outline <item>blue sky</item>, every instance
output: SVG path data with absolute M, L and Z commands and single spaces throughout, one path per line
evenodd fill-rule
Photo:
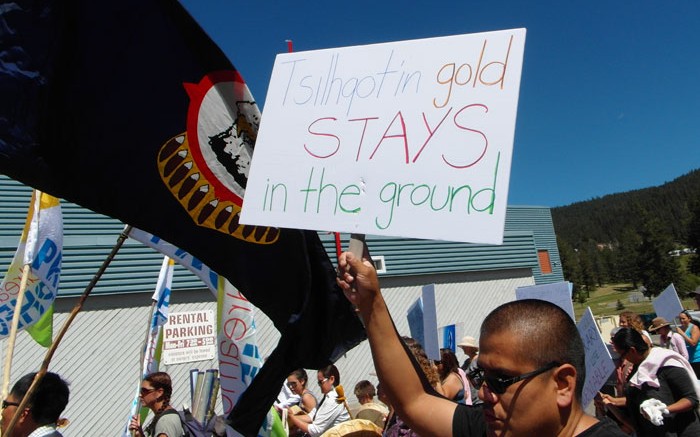
M 263 104 L 276 53 L 287 52 L 286 39 L 293 40 L 295 51 L 347 46 L 525 27 L 527 32 L 508 204 L 560 206 L 609 194 L 664 184 L 700 166 L 700 31 L 700 3 L 693 1 L 529 1 L 398 1 L 392 0 L 340 2 L 314 0 L 302 2 L 210 0 L 186 0 L 182 2 L 243 75 L 257 101 Z

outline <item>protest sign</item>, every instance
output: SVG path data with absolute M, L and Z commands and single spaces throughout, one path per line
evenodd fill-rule
M 572 291 L 573 285 L 569 282 L 564 281 L 551 284 L 546 284 L 521 287 L 516 288 L 516 300 L 531 299 L 535 299 L 544 300 L 553 303 L 563 309 L 575 322 L 575 318 L 572 300 Z
M 276 57 L 246 190 L 240 223 L 296 228 L 496 244 L 502 243 L 525 34 L 525 28 L 494 32 L 282 54 Z
M 438 339 L 437 319 L 435 297 L 435 288 L 434 284 L 423 285 L 422 291 L 422 295 L 409 309 L 407 313 L 407 318 L 412 338 L 420 342 L 424 349 L 428 358 L 435 360 L 440 360 L 440 355 Z
M 667 321 L 672 321 L 678 318 L 680 313 L 683 311 L 683 307 L 681 303 L 676 290 L 673 284 L 670 284 L 667 288 L 654 299 L 652 303 L 654 310 L 658 316 L 664 317 Z
M 464 329 L 462 323 L 453 324 L 444 326 L 438 328 L 439 344 L 439 348 L 447 348 L 455 352 L 456 352 L 457 345 L 456 347 L 457 339 L 461 338 Z
M 609 351 L 601 336 L 594 319 L 592 312 L 588 306 L 577 326 L 579 333 L 583 341 L 585 353 L 586 380 L 583 388 L 582 397 L 582 406 L 587 407 L 611 375 L 615 368 Z

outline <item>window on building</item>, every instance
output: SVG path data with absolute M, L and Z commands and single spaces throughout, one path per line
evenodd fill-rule
M 552 266 L 548 250 L 538 250 L 538 258 L 539 262 L 540 270 L 543 274 L 552 274 Z
M 386 269 L 385 258 L 383 255 L 373 255 L 372 257 L 372 261 L 374 265 L 377 272 L 378 273 L 386 273 Z

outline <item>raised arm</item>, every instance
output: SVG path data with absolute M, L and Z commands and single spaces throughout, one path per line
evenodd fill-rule
M 417 365 L 401 340 L 380 291 L 377 275 L 372 263 L 365 259 L 359 260 L 351 253 L 347 252 L 340 255 L 338 283 L 351 303 L 356 305 L 365 325 L 376 371 L 382 386 L 399 416 L 419 435 L 429 436 L 451 436 L 453 417 L 457 404 L 433 394 L 427 380 L 419 375 Z

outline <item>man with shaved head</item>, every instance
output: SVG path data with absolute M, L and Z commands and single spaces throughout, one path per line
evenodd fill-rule
M 511 302 L 498 307 L 484 320 L 480 334 L 478 368 L 469 374 L 471 381 L 478 389 L 483 405 L 468 406 L 455 403 L 437 394 L 426 380 L 401 341 L 381 294 L 377 275 L 372 263 L 346 252 L 339 258 L 338 283 L 349 300 L 356 305 L 365 324 L 376 370 L 382 385 L 398 415 L 420 436 L 570 436 L 589 437 L 610 436 L 621 437 L 626 435 L 610 420 L 601 421 L 584 413 L 581 403 L 581 394 L 585 377 L 584 352 L 583 345 L 573 320 L 557 306 L 545 301 L 529 300 Z

